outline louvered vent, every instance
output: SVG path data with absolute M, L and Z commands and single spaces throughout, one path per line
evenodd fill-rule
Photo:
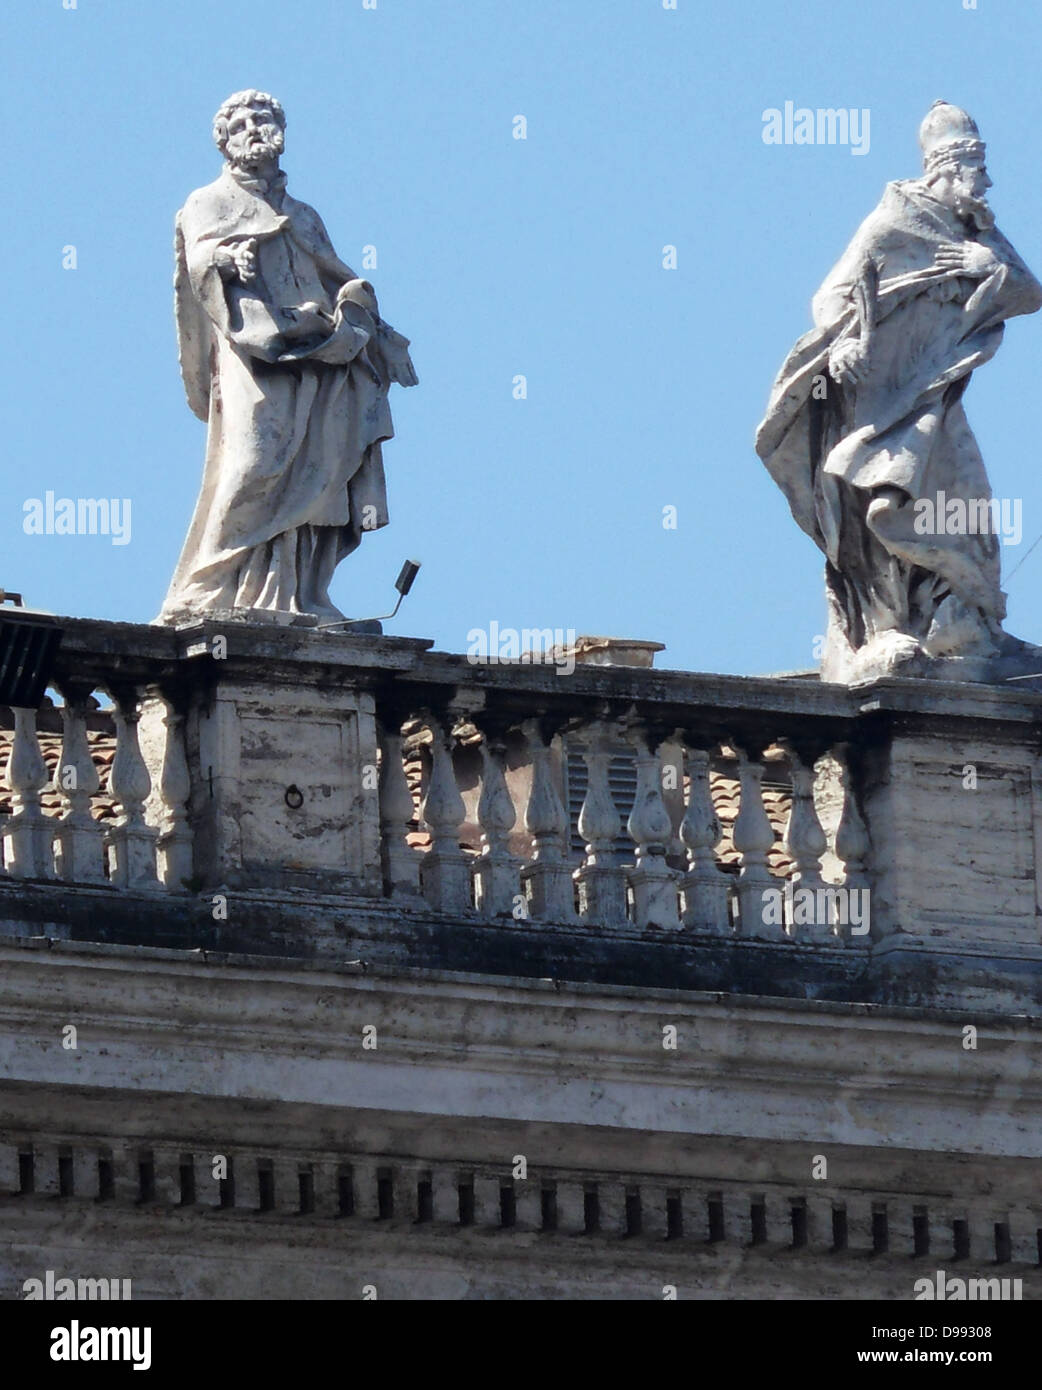
M 632 860 L 635 850 L 634 843 L 624 828 L 635 801 L 637 778 L 634 754 L 621 749 L 612 756 L 609 766 L 609 784 L 613 800 L 620 817 L 620 832 L 614 843 L 615 853 L 626 860 Z M 570 830 L 570 844 L 572 851 L 581 855 L 586 847 L 577 827 L 578 819 L 586 794 L 588 781 L 586 764 L 581 747 L 569 742 L 566 751 L 567 798 Z

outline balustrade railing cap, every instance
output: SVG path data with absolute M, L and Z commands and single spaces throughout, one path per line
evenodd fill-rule
M 889 677 L 848 686 L 860 714 L 881 712 L 933 714 L 961 718 L 994 718 L 1036 722 L 1042 713 L 1042 678 L 1037 685 L 1026 682 L 1007 682 L 1003 684 L 966 683 L 906 677 Z
M 189 657 L 207 653 L 218 636 L 227 639 L 227 657 L 258 658 L 265 661 L 405 670 L 410 669 L 422 654 L 434 647 L 433 639 L 326 632 L 311 629 L 221 622 L 208 619 L 175 629 L 182 655 Z
M 860 717 L 890 713 L 952 720 L 969 719 L 1037 723 L 1042 713 L 1042 691 L 1024 684 L 991 685 L 892 677 L 855 686 L 842 686 L 815 681 L 650 669 L 649 661 L 663 646 L 650 641 L 583 636 L 573 646 L 574 667 L 568 672 L 550 662 L 474 664 L 463 654 L 432 650 L 433 641 L 423 638 L 317 632 L 312 630 L 202 620 L 180 628 L 39 614 L 27 609 L 3 608 L 3 620 L 13 623 L 53 622 L 64 631 L 56 667 L 57 679 L 101 680 L 116 671 L 128 681 L 143 680 L 212 653 L 214 638 L 226 638 L 225 656 L 239 676 L 254 670 L 261 675 L 279 665 L 286 680 L 297 667 L 304 682 L 320 668 L 366 673 L 367 680 L 383 671 L 405 690 L 417 683 L 429 689 L 484 690 L 502 711 L 532 714 L 549 711 L 586 718 L 592 701 L 609 702 L 618 711 L 636 702 L 641 715 L 687 722 L 700 711 L 724 719 L 734 710 L 748 721 L 782 716 L 773 736 L 789 731 L 787 721 L 818 716 L 849 727 Z
M 82 656 L 97 660 L 116 658 L 144 661 L 189 659 L 212 652 L 214 639 L 225 638 L 227 658 L 252 660 L 405 670 L 434 645 L 432 639 L 324 633 L 308 630 L 203 620 L 176 628 L 156 625 L 78 618 L 57 618 L 64 631 L 63 658 Z M 9 610 L 20 619 L 26 610 Z

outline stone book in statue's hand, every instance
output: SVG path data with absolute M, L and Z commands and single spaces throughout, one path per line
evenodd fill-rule
M 356 303 L 339 297 L 332 319 L 322 313 L 321 341 L 315 342 L 313 332 L 301 333 L 300 337 L 310 339 L 278 357 L 278 362 L 320 362 L 330 365 L 344 365 L 351 362 L 363 349 L 376 332 L 376 324 L 367 309 Z M 301 310 L 294 311 L 302 316 L 302 323 L 307 323 L 306 309 L 318 306 L 303 306 Z M 291 334 L 285 334 L 286 340 L 291 340 Z
M 298 307 L 282 309 L 280 316 L 283 320 L 282 336 L 288 342 L 300 344 L 309 339 L 317 345 L 317 341 L 326 339 L 333 333 L 335 326 L 334 319 L 315 302 L 309 301 Z

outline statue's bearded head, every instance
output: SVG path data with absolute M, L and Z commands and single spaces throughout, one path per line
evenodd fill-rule
M 246 169 L 277 162 L 284 148 L 285 115 L 279 102 L 268 94 L 252 90 L 235 93 L 224 102 L 214 117 L 213 134 L 217 147 L 231 164 Z
M 978 151 L 940 151 L 927 166 L 926 177 L 934 196 L 951 208 L 965 222 L 973 225 L 980 231 L 994 226 L 994 214 L 984 194 L 993 183 L 986 170 L 983 147 Z
M 965 111 L 946 102 L 935 102 L 920 128 L 920 143 L 923 153 L 925 177 L 933 195 L 950 208 L 965 222 L 982 231 L 994 225 L 994 215 L 984 195 L 992 183 L 985 165 L 986 148 L 975 122 Z

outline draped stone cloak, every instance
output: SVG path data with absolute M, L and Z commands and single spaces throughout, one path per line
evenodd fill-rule
M 386 396 L 391 381 L 416 384 L 406 341 L 380 320 L 365 293 L 337 301 L 346 283 L 369 288 L 337 257 L 317 212 L 284 192 L 285 175 L 255 180 L 227 165 L 217 181 L 191 195 L 175 220 L 175 307 L 182 374 L 190 407 L 209 424 L 202 490 L 160 620 L 182 613 L 243 608 L 335 614 L 325 590 L 337 563 L 358 545 L 363 530 L 384 526 L 388 520 L 381 443 L 394 435 Z M 214 263 L 215 251 L 256 238 L 256 278 L 247 285 L 224 281 Z M 319 305 L 335 325 L 301 338 L 297 309 L 310 302 Z
M 920 180 L 889 183 L 877 209 L 867 218 L 813 300 L 815 327 L 798 341 L 778 375 L 756 443 L 758 453 L 789 502 L 794 518 L 827 556 L 826 576 L 833 621 L 855 651 L 880 631 L 897 629 L 919 640 L 929 637 L 941 603 L 952 597 L 983 627 L 996 634 L 1005 612 L 996 535 L 919 534 L 914 525 L 916 499 L 991 498 L 983 462 L 960 402 L 973 370 L 993 356 L 1002 342 L 1004 320 L 1042 307 L 1042 287 L 999 231 L 972 229 L 932 195 Z M 854 296 L 867 275 L 874 287 L 875 319 L 863 381 L 839 385 L 827 375 L 829 351 L 839 340 L 860 335 Z M 986 279 L 972 278 L 935 268 L 938 247 L 974 239 L 991 249 L 1000 264 Z M 898 489 L 902 504 L 872 501 L 880 487 Z

